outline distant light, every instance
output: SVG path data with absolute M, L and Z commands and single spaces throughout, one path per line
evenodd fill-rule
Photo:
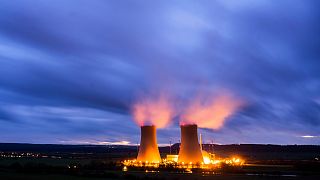
M 125 165 L 123 168 L 123 171 L 127 171 L 127 167 Z
M 97 142 L 92 144 L 105 145 L 130 145 L 130 142 L 128 141 L 121 141 L 111 142 L 104 141 L 100 142 Z
M 306 136 L 300 136 L 303 138 L 316 138 L 320 136 L 305 135 Z

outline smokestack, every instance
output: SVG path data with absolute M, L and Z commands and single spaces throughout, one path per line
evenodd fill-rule
M 156 135 L 156 127 L 153 125 L 149 126 L 141 126 L 141 138 L 138 156 L 137 159 L 137 161 L 141 161 L 146 162 L 146 161 L 151 162 L 161 162 L 161 159 L 159 151 L 157 144 Z
M 178 162 L 183 162 L 190 163 L 188 162 L 198 163 L 203 162 L 203 158 L 202 154 L 198 140 L 197 127 L 197 125 L 181 125 L 181 144 L 179 153 Z

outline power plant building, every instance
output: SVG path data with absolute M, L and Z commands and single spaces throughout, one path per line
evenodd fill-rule
M 161 159 L 157 143 L 156 134 L 156 127 L 153 125 L 149 126 L 141 126 L 141 138 L 139 150 L 137 158 L 137 161 L 148 162 L 161 162 Z
M 179 163 L 183 162 L 188 163 L 190 162 L 195 163 L 199 163 L 203 162 L 203 158 L 200 146 L 198 140 L 198 138 L 197 125 L 181 125 L 181 144 L 179 153 L 178 160 Z

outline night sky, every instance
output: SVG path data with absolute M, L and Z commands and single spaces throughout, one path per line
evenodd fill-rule
M 200 128 L 205 143 L 211 141 L 222 144 L 239 143 L 300 144 L 320 144 L 320 4 L 318 0 L 252 0 L 242 1 L 236 0 L 194 1 L 84 0 L 0 0 L 0 142 L 82 144 L 137 144 L 140 138 L 140 130 L 132 116 L 132 105 L 141 98 L 154 97 L 164 93 L 169 96 L 174 105 L 180 110 L 200 94 L 204 97 L 209 97 L 213 94 L 227 91 L 242 102 L 242 106 L 225 120 L 223 127 L 216 129 Z M 177 111 L 167 127 L 158 130 L 158 143 L 178 142 L 180 137 L 179 120 L 180 115 Z

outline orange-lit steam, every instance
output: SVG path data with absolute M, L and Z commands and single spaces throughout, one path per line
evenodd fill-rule
M 225 120 L 237 110 L 242 104 L 242 102 L 234 98 L 228 94 L 223 94 L 209 99 L 199 98 L 195 99 L 185 110 L 181 117 L 181 125 L 190 124 L 195 124 L 203 128 L 208 128 L 217 129 L 221 128 L 224 124 Z
M 157 98 L 145 98 L 133 105 L 133 113 L 134 119 L 137 123 L 139 126 L 150 125 L 154 125 L 158 128 L 163 128 L 167 126 L 173 115 L 173 108 L 170 102 L 168 97 L 164 95 L 161 95 Z

